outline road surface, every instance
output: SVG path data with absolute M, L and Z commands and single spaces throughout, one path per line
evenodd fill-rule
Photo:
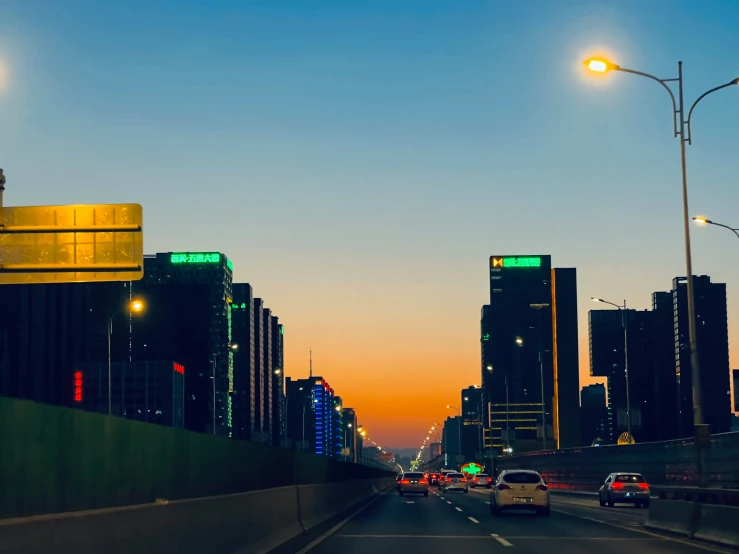
M 321 538 L 302 550 L 299 554 L 475 554 L 480 553 L 521 554 L 551 552 L 614 554 L 694 554 L 710 552 L 731 552 L 716 546 L 657 534 L 644 529 L 647 510 L 627 506 L 601 509 L 596 499 L 551 495 L 552 514 L 548 518 L 526 513 L 507 513 L 499 517 L 490 516 L 487 490 L 471 490 L 469 494 L 441 492 L 432 487 L 430 496 L 399 496 L 394 491 L 383 495 Z

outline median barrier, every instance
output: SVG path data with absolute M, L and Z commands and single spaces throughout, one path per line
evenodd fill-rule
M 152 504 L 0 520 L 0 554 L 90 554 L 97 553 L 114 554 L 136 552 L 176 552 L 184 554 L 220 553 L 263 554 L 388 487 L 393 478 L 377 478 L 299 486 L 291 486 L 203 498 L 170 501 L 160 500 Z
M 701 513 L 699 504 L 695 502 L 655 499 L 651 499 L 650 504 L 649 513 L 647 518 L 646 527 L 669 532 L 685 536 L 692 537 L 697 529 Z
M 739 547 L 739 507 L 704 504 L 700 504 L 700 521 L 694 536 L 696 538 L 735 547 Z

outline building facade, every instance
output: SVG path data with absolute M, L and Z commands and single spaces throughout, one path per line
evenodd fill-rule
M 232 395 L 233 417 L 233 438 L 244 440 L 251 440 L 255 430 L 256 420 L 256 406 L 255 395 L 256 361 L 255 342 L 254 299 L 252 286 L 247 283 L 233 283 L 233 301 L 231 305 L 232 337 L 233 342 L 239 346 L 233 355 L 234 363 L 234 389 Z
M 481 317 L 482 400 L 488 407 L 490 445 L 500 453 L 510 448 L 522 452 L 556 446 L 563 448 L 576 446 L 580 443 L 579 382 L 576 273 L 574 269 L 551 269 L 551 256 L 492 256 L 489 261 L 490 285 L 490 304 L 483 307 Z
M 593 384 L 582 388 L 581 393 L 581 432 L 582 436 L 581 443 L 584 446 L 590 446 L 596 444 L 608 444 L 611 433 L 611 427 L 609 423 L 607 402 L 606 395 L 606 388 L 604 384 Z

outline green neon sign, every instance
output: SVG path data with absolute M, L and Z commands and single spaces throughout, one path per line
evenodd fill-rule
M 218 253 L 210 253 L 201 252 L 197 253 L 172 253 L 169 261 L 173 264 L 216 264 L 220 262 L 222 256 Z
M 484 468 L 480 465 L 473 462 L 463 465 L 461 468 L 461 472 L 473 475 L 483 472 Z
M 231 261 L 232 260 L 227 259 L 227 266 L 233 273 L 233 265 Z
M 492 262 L 492 268 L 537 268 L 541 267 L 541 257 L 493 257 Z

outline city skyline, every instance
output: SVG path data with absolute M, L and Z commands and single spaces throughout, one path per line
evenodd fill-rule
M 237 3 L 148 6 L 144 3 L 104 4 L 8 1 L 0 11 L 0 165 L 7 175 L 6 206 L 137 201 L 144 206 L 146 252 L 198 250 L 225 253 L 234 264 L 234 282 L 250 283 L 286 326 L 285 372 L 293 378 L 305 378 L 312 349 L 315 374 L 324 375 L 356 411 L 370 434 L 383 445 L 414 446 L 432 422 L 444 422 L 458 398 L 434 383 L 452 377 L 455 391 L 479 383 L 479 310 L 488 298 L 486 261 L 495 252 L 547 252 L 563 267 L 577 267 L 581 387 L 597 381 L 588 377 L 587 314 L 591 295 L 648 310 L 651 294 L 685 273 L 681 234 L 678 141 L 672 138 L 668 98 L 652 84 L 621 74 L 594 81 L 584 74 L 582 59 L 602 52 L 626 66 L 671 78 L 683 59 L 688 99 L 739 75 L 735 28 L 739 6 L 724 3 L 642 2 L 566 2 L 511 6 L 500 3 L 384 2 L 347 4 L 322 0 L 307 8 L 299 2 L 243 6 Z M 687 164 L 692 213 L 737 226 L 730 208 L 739 200 L 733 160 L 739 88 L 714 95 L 696 110 Z M 736 238 L 718 228 L 692 228 L 694 273 L 727 285 L 731 367 L 739 362 Z

